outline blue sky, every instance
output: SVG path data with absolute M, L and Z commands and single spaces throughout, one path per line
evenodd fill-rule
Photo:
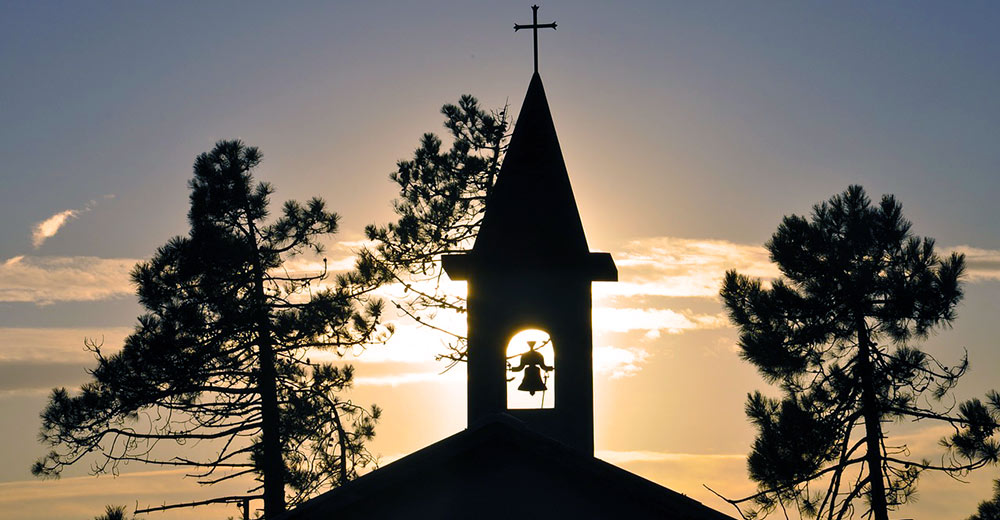
M 1000 309 L 1000 145 L 1000 36 L 1000 6 L 994 3 L 862 2 L 820 3 L 646 2 L 615 3 L 550 1 L 539 10 L 540 22 L 556 20 L 560 28 L 539 34 L 541 72 L 591 248 L 612 253 L 623 267 L 622 289 L 599 289 L 595 334 L 609 367 L 597 376 L 598 450 L 632 470 L 702 499 L 701 484 L 714 477 L 737 491 L 746 487 L 741 459 L 753 436 L 741 412 L 745 393 L 765 385 L 732 351 L 735 333 L 722 319 L 712 288 L 727 266 L 769 276 L 760 248 L 785 214 L 802 212 L 857 182 L 873 196 L 894 192 L 917 233 L 976 255 L 956 327 L 931 338 L 929 348 L 952 361 L 967 347 L 973 368 L 958 390 L 962 398 L 996 387 L 1000 361 L 992 325 Z M 357 241 L 365 224 L 389 220 L 394 189 L 386 179 L 396 160 L 409 156 L 423 131 L 441 132 L 439 107 L 469 92 L 491 108 L 509 102 L 516 113 L 531 73 L 531 36 L 511 31 L 513 23 L 530 22 L 529 3 L 431 1 L 416 3 L 332 2 L 265 3 L 7 2 L 0 4 L 0 354 L 2 433 L 0 488 L 17 489 L 18 507 L 35 508 L 27 465 L 43 450 L 34 440 L 45 387 L 79 384 L 88 359 L 78 350 L 86 334 L 120 340 L 140 311 L 128 288 L 127 266 L 186 229 L 187 182 L 194 157 L 222 138 L 240 137 L 265 153 L 258 177 L 276 184 L 275 202 L 321 195 L 343 216 L 340 241 Z M 407 329 L 371 361 L 360 360 L 358 399 L 378 402 L 387 409 L 378 448 L 390 458 L 416 449 L 464 426 L 461 373 L 432 378 L 438 339 Z M 963 516 L 985 495 L 995 469 L 965 485 L 927 482 L 912 517 Z M 702 383 L 702 402 L 693 402 L 671 381 L 714 369 L 722 375 Z M 65 217 L 43 241 L 32 237 L 39 224 L 61 213 Z M 716 456 L 711 464 L 674 455 Z M 65 509 L 80 517 L 97 514 L 91 509 Z M 691 416 L 706 408 L 718 411 L 711 417 Z M 642 411 L 655 410 L 645 427 Z

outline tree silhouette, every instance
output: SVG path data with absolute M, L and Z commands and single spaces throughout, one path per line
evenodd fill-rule
M 465 312 L 465 299 L 441 290 L 440 255 L 469 249 L 478 233 L 487 197 L 494 184 L 506 149 L 508 121 L 507 108 L 488 112 L 481 109 L 475 97 L 462 95 L 457 105 L 445 104 L 441 111 L 446 117 L 444 124 L 451 136 L 451 147 L 444 151 L 442 139 L 431 133 L 424 134 L 411 160 L 400 160 L 389 178 L 399 186 L 400 197 L 393 204 L 398 220 L 383 226 L 370 225 L 366 229 L 366 236 L 375 243 L 373 248 L 362 252 L 362 263 L 380 267 L 385 280 L 398 282 L 404 286 L 405 294 L 391 301 L 398 309 L 422 324 L 436 328 L 452 337 L 448 352 L 439 356 L 455 363 L 465 359 L 465 337 L 432 324 L 435 312 L 441 310 Z
M 994 493 L 991 499 L 981 502 L 977 508 L 977 513 L 968 518 L 968 520 L 1000 520 L 1000 479 L 994 481 Z
M 127 520 L 127 510 L 126 506 L 120 505 L 115 506 L 111 505 L 106 505 L 105 509 L 105 513 L 94 518 L 94 520 Z
M 254 180 L 250 171 L 262 160 L 259 151 L 238 141 L 220 141 L 211 152 L 197 156 L 190 186 L 189 236 L 171 238 L 150 261 L 139 263 L 131 273 L 145 312 L 119 352 L 107 356 L 98 343 L 87 341 L 98 363 L 78 394 L 55 388 L 42 415 L 41 439 L 53 449 L 32 466 L 34 475 L 52 477 L 93 453 L 92 472 L 117 472 L 120 463 L 137 462 L 189 468 L 200 484 L 213 484 L 249 475 L 258 482 L 244 495 L 148 508 L 137 512 L 263 497 L 267 518 L 285 510 L 286 499 L 295 504 L 324 487 L 339 485 L 356 475 L 356 469 L 374 462 L 364 443 L 373 437 L 379 408 L 365 409 L 337 395 L 352 384 L 353 367 L 310 363 L 307 349 L 331 349 L 338 352 L 379 339 L 381 302 L 368 297 L 374 271 L 364 265 L 324 287 L 325 266 L 308 273 L 289 271 L 285 260 L 300 253 L 323 253 L 322 240 L 337 231 L 338 215 L 328 212 L 322 199 L 314 198 L 304 204 L 285 202 L 280 217 L 266 223 L 272 185 Z M 211 449 L 182 449 L 182 445 L 211 442 Z
M 787 216 L 766 246 L 783 276 L 768 286 L 730 270 L 720 293 L 733 322 L 738 326 L 741 357 L 755 365 L 767 381 L 778 384 L 783 395 L 777 400 L 756 392 L 749 396 L 745 411 L 758 431 L 748 459 L 749 476 L 758 483 L 759 493 L 732 501 L 744 516 L 754 517 L 793 504 L 802 515 L 835 518 L 852 517 L 859 498 L 867 498 L 865 514 L 880 520 L 913 495 L 921 471 L 939 470 L 956 476 L 998 460 L 998 446 L 994 437 L 1000 417 L 1000 396 L 992 392 L 988 404 L 975 399 L 956 407 L 934 408 L 968 369 L 966 356 L 956 366 L 945 366 L 914 344 L 937 327 L 948 326 L 956 317 L 955 308 L 960 299 L 964 257 L 954 253 L 943 259 L 934 252 L 934 240 L 913 236 L 897 201 L 889 194 L 874 206 L 859 185 L 814 207 L 811 217 Z M 910 459 L 906 444 L 891 444 L 883 425 L 903 419 L 935 421 L 953 425 L 955 433 L 942 441 L 948 450 L 939 462 Z

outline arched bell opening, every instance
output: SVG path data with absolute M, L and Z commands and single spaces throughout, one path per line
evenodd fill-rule
M 556 364 L 554 347 L 549 334 L 544 331 L 536 329 L 527 329 L 516 333 L 509 341 L 506 350 L 506 371 L 507 409 L 555 409 L 555 388 Z

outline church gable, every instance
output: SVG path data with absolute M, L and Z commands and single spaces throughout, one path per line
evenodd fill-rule
M 312 500 L 279 518 L 283 520 L 311 520 L 341 518 L 600 518 L 719 520 L 730 518 L 684 496 L 531 431 L 522 423 L 508 416 L 497 416 L 476 427 L 463 431 Z

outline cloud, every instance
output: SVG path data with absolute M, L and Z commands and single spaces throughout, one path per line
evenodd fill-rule
M 354 380 L 355 384 L 359 386 L 386 386 L 395 387 L 406 384 L 423 383 L 451 383 L 457 381 L 461 381 L 465 379 L 465 373 L 461 370 L 451 370 L 443 373 L 437 372 L 410 372 L 386 375 L 374 376 L 356 376 Z
M 323 273 L 325 269 L 328 274 L 350 270 L 354 267 L 356 259 L 352 256 L 345 256 L 331 259 L 327 258 L 309 258 L 297 256 L 286 259 L 283 265 L 283 270 L 294 276 L 305 275 L 317 275 Z
M 61 301 L 94 301 L 130 295 L 133 291 L 128 274 L 137 260 L 121 258 L 102 258 L 86 256 L 67 257 L 45 256 L 17 256 L 0 263 L 0 302 L 32 302 L 38 304 L 45 304 Z
M 317 255 L 310 253 L 296 256 L 286 257 L 283 268 L 294 274 L 320 274 L 323 270 L 325 261 L 327 273 L 333 273 L 347 271 L 355 267 L 359 251 L 366 248 L 370 249 L 374 247 L 375 243 L 367 240 L 342 240 L 324 243 L 324 255 Z
M 105 353 L 117 352 L 123 344 L 126 337 L 135 330 L 130 327 L 85 328 L 34 328 L 0 327 L 0 337 L 3 341 L 0 345 L 0 362 L 33 362 L 56 361 L 64 363 L 93 363 L 93 355 L 84 348 L 84 341 L 89 340 L 101 345 Z
M 595 454 L 597 458 L 604 460 L 613 464 L 621 464 L 637 462 L 672 462 L 689 461 L 694 462 L 711 460 L 715 461 L 736 460 L 741 462 L 746 459 L 746 454 L 703 454 L 681 453 L 650 451 L 628 451 L 598 450 Z
M 666 308 L 616 308 L 603 306 L 595 308 L 593 312 L 595 328 L 605 331 L 614 332 L 626 332 L 637 330 L 664 332 L 671 334 L 678 334 L 688 330 L 701 329 L 718 329 L 728 327 L 729 323 L 724 313 L 712 314 L 698 314 L 689 310 L 677 311 Z M 653 334 L 649 339 L 656 339 L 659 334 Z
M 593 355 L 594 369 L 597 374 L 609 375 L 611 379 L 618 379 L 632 376 L 638 373 L 651 355 L 646 350 L 639 348 L 622 348 L 611 346 L 602 346 L 594 349 Z
M 83 365 L 56 361 L 34 362 L 19 362 L 0 362 L 0 396 L 10 393 L 31 393 L 47 391 L 54 387 L 63 387 L 76 388 L 89 380 L 90 376 Z
M 966 258 L 966 273 L 970 282 L 985 281 L 1000 281 L 1000 250 L 992 250 L 976 248 L 971 246 L 963 245 L 951 249 L 955 252 L 964 254 Z
M 677 238 L 673 237 L 649 237 L 629 241 L 613 253 L 619 272 L 619 282 L 594 284 L 595 299 L 660 296 L 665 297 L 696 297 L 715 298 L 718 294 L 725 272 L 733 268 L 743 274 L 768 280 L 778 277 L 780 273 L 763 246 L 743 244 L 722 240 Z M 966 255 L 968 281 L 1000 280 L 1000 250 L 992 250 L 963 245 L 945 251 L 955 251 Z
M 357 347 L 339 353 L 333 349 L 312 348 L 308 350 L 307 355 L 312 362 L 337 362 L 344 361 L 357 364 L 368 363 L 382 364 L 387 363 L 421 363 L 434 362 L 436 356 L 447 351 L 448 343 L 453 337 L 426 326 L 421 325 L 406 316 L 393 316 L 389 304 L 384 320 L 392 321 L 395 331 L 385 344 L 369 345 L 363 348 Z M 460 334 L 465 332 L 465 317 L 452 312 L 440 312 L 433 322 L 435 326 Z
M 69 209 L 56 213 L 42 221 L 35 224 L 32 229 L 32 242 L 35 249 L 39 249 L 45 241 L 55 235 L 64 226 L 71 220 L 78 218 L 83 213 L 90 211 L 99 204 L 97 200 L 90 200 L 83 208 L 77 209 Z M 108 194 L 103 196 L 104 199 L 111 199 L 116 196 L 113 194 Z
M 629 377 L 640 372 L 654 352 L 655 341 L 665 334 L 679 334 L 696 330 L 721 330 L 730 326 L 722 310 L 693 304 L 699 311 L 676 308 L 674 297 L 706 298 L 705 305 L 711 306 L 725 270 L 733 267 L 749 275 L 772 278 L 778 274 L 762 247 L 717 240 L 703 240 L 666 237 L 653 237 L 630 241 L 614 253 L 621 272 L 621 283 L 594 283 L 594 325 L 597 332 L 617 333 L 642 332 L 641 347 L 615 345 L 605 337 L 594 351 L 595 371 L 615 379 Z M 133 295 L 128 273 L 137 260 L 118 258 L 17 256 L 0 263 L 0 302 L 29 302 L 44 304 L 60 301 L 95 301 Z M 447 352 L 448 336 L 418 324 L 402 315 L 392 316 L 391 306 L 386 317 L 395 321 L 396 332 L 387 345 L 375 345 L 341 357 L 332 352 L 317 350 L 309 353 L 314 361 L 365 363 L 405 363 L 413 368 L 400 368 L 392 374 L 359 377 L 359 386 L 395 386 L 446 380 L 435 371 L 414 371 L 414 364 L 433 362 L 435 355 Z M 72 355 L 75 362 L 91 362 L 90 355 L 82 350 L 82 338 L 109 334 L 108 346 L 117 346 L 132 329 L 122 328 L 111 331 L 60 329 L 42 333 L 40 329 L 0 329 L 7 345 L 0 353 L 0 360 L 34 360 L 30 352 L 47 352 L 40 358 L 65 360 L 63 356 Z M 1000 280 L 1000 251 L 961 246 L 953 249 L 966 255 L 970 281 Z M 330 273 L 349 268 L 355 259 L 351 251 L 363 244 L 341 241 L 331 247 Z M 441 312 L 436 316 L 433 324 L 459 334 L 465 333 L 465 315 Z M 296 256 L 286 265 L 290 273 L 319 272 L 323 266 L 322 260 Z M 384 297 L 404 295 L 403 286 L 394 283 L 377 291 Z M 466 284 L 444 280 L 446 290 L 455 294 L 464 294 Z M 7 341 L 14 337 L 25 337 L 24 341 Z
M 44 241 L 53 236 L 70 220 L 77 218 L 82 211 L 70 209 L 55 214 L 44 220 L 35 224 L 32 231 L 32 242 L 35 249 L 40 248 Z
M 103 511 L 106 504 L 127 504 L 130 511 L 137 505 L 144 506 L 206 499 L 215 496 L 244 493 L 248 479 L 237 479 L 209 487 L 198 485 L 193 478 L 184 478 L 185 469 L 124 473 L 117 477 L 106 475 L 61 478 L 57 480 L 31 480 L 4 482 L 0 483 L 0 506 L 3 510 L 4 518 L 15 518 L 27 520 L 40 520 L 50 518 L 92 518 Z M 193 519 L 211 517 L 222 518 L 239 514 L 234 505 L 210 505 L 192 509 L 186 508 L 156 514 L 155 518 L 165 520 Z
M 0 350 L 0 398 L 13 397 L 30 394 L 46 394 L 53 387 L 76 388 L 91 378 L 85 370 L 96 365 L 93 354 L 84 348 L 84 340 L 91 340 L 103 346 L 102 350 L 107 354 L 117 352 L 133 329 L 126 327 L 113 327 L 102 329 L 64 328 L 24 328 L 6 327 L 0 329 L 0 338 L 4 338 Z
M 690 497 L 718 511 L 731 515 L 734 511 L 731 506 L 706 489 L 706 485 L 729 496 L 746 496 L 754 491 L 754 486 L 746 476 L 746 458 L 745 454 L 723 453 L 703 453 L 669 452 L 638 450 L 621 451 L 611 450 L 596 450 L 596 457 Z
M 66 301 L 96 301 L 133 295 L 135 290 L 130 279 L 131 268 L 141 260 L 128 258 L 103 258 L 87 256 L 31 256 L 19 255 L 0 262 L 0 302 L 12 302 L 44 304 Z M 315 261 L 297 259 L 289 265 L 289 273 L 305 274 L 322 272 L 323 260 Z M 339 259 L 327 266 L 331 273 L 349 264 L 347 260 Z
M 651 237 L 629 241 L 620 250 L 612 252 L 619 270 L 619 283 L 595 284 L 595 295 L 616 297 L 631 296 L 716 297 L 726 270 L 735 269 L 745 274 L 765 278 L 774 278 L 779 274 L 777 268 L 770 262 L 767 251 L 762 246 L 739 244 L 722 240 L 692 239 L 669 237 Z
M 133 295 L 134 291 L 130 277 L 131 268 L 141 260 L 129 258 L 104 258 L 89 256 L 41 256 L 19 255 L 0 262 L 0 302 L 9 302 L 45 304 L 67 301 L 96 301 Z M 287 271 L 292 274 L 315 274 L 323 271 L 323 260 L 300 257 L 295 257 L 286 262 Z M 328 272 L 332 274 L 353 267 L 354 258 L 345 256 L 334 259 L 327 264 Z

